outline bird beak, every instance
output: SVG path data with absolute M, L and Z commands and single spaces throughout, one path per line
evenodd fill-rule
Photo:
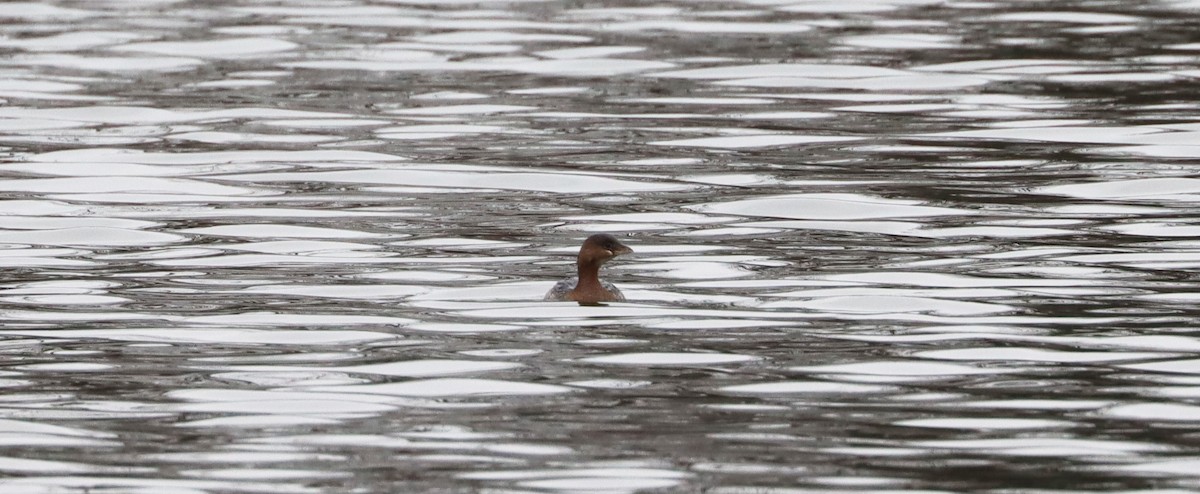
M 611 252 L 614 257 L 620 255 L 633 253 L 633 250 L 626 246 L 622 245 L 617 249 Z

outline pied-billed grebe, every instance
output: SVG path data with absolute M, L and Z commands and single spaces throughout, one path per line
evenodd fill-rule
M 577 263 L 578 276 L 561 281 L 548 292 L 544 299 L 548 301 L 575 301 L 585 305 L 596 304 L 600 302 L 625 301 L 624 296 L 613 284 L 599 279 L 600 266 L 614 257 L 634 252 L 610 234 L 595 234 L 585 240 L 578 254 Z

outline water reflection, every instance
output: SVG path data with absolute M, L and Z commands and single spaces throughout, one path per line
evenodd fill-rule
M 666 2 L 650 5 L 398 1 L 332 5 L 105 1 L 6 4 L 0 19 L 0 256 L 9 274 L 0 285 L 0 388 L 0 464 L 5 492 L 595 492 L 1082 491 L 1194 488 L 1200 363 L 1191 307 L 1197 296 L 1190 270 L 1200 265 L 1190 160 L 1200 157 L 1191 81 L 1198 75 L 1193 2 L 1029 4 L 913 0 Z M 630 301 L 597 308 L 540 301 L 570 263 L 580 239 L 595 231 L 623 235 L 639 254 L 608 272 Z

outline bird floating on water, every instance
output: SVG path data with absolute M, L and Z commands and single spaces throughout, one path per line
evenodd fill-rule
M 618 288 L 611 283 L 601 280 L 599 276 L 600 266 L 615 257 L 634 252 L 610 234 L 595 234 L 585 240 L 579 252 L 577 260 L 577 276 L 558 282 L 545 296 L 545 301 L 574 301 L 582 305 L 597 305 L 602 302 L 624 301 L 625 298 Z

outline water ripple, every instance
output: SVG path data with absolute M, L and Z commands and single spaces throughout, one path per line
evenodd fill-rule
M 224 5 L 116 0 L 85 3 L 10 2 L 0 14 L 0 251 L 7 276 L 0 284 L 0 449 L 5 492 L 862 492 L 1184 490 L 1194 487 L 1200 342 L 1193 328 L 1200 231 L 1190 207 L 1200 196 L 1191 160 L 1197 157 L 1195 1 L 1165 1 L 1136 6 L 1095 3 L 741 0 L 642 4 L 402 0 Z M 604 277 L 621 287 L 628 301 L 593 307 L 540 300 L 552 283 L 568 275 L 583 238 L 611 232 L 636 251 L 605 265 Z

